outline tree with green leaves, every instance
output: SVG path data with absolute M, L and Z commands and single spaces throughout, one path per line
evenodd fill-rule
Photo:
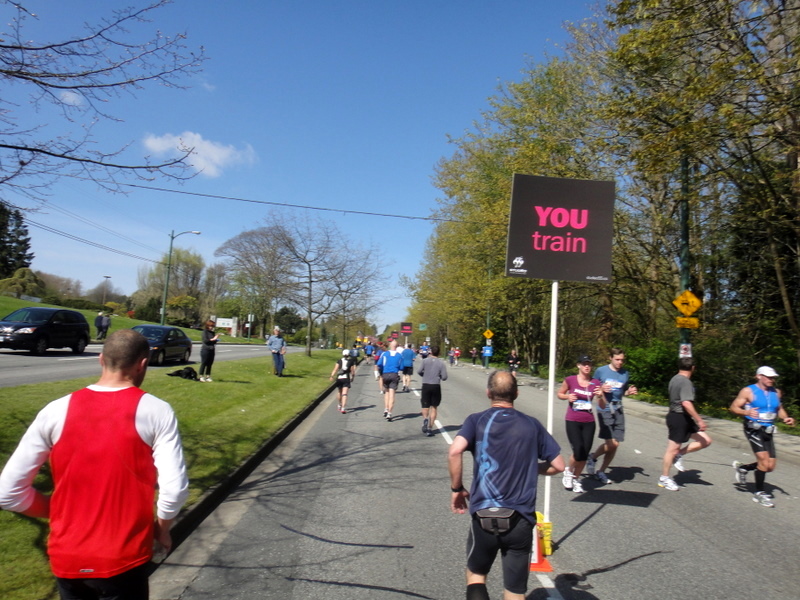
M 11 209 L 5 202 L 0 202 L 0 279 L 11 277 L 18 269 L 29 267 L 35 255 L 30 250 L 30 238 L 21 211 L 17 209 Z

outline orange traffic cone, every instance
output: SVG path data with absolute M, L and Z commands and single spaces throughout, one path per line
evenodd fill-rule
M 529 572 L 553 572 L 553 569 L 549 562 L 545 556 L 544 542 L 542 534 L 540 530 L 540 526 L 538 523 L 534 529 L 534 539 Z

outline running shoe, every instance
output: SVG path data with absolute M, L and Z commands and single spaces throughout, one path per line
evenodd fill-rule
M 584 489 L 581 484 L 579 480 L 574 480 L 572 484 L 572 491 L 575 493 L 583 493 Z
M 675 458 L 673 460 L 673 466 L 680 472 L 684 472 L 686 469 L 682 461 L 683 455 L 681 454 L 676 454 Z
M 388 410 L 384 410 L 383 415 L 384 418 L 386 418 L 389 413 Z
M 767 493 L 762 491 L 763 492 L 756 492 L 753 496 L 753 501 L 763 506 L 768 507 L 774 507 L 774 503 L 771 497 Z
M 429 421 L 428 419 L 424 419 L 423 421 L 422 428 L 422 433 L 425 434 L 427 433 L 428 429 L 428 425 Z
M 586 462 L 587 473 L 590 475 L 594 475 L 596 471 L 596 462 L 594 458 L 590 455 L 589 455 Z
M 572 472 L 569 468 L 565 468 L 562 481 L 564 488 L 569 490 L 573 489 L 574 481 L 574 477 Z
M 345 407 L 341 407 L 340 411 L 342 415 L 343 414 L 347 414 L 345 413 L 347 412 Z
M 595 478 L 599 481 L 604 485 L 609 483 L 609 479 L 605 473 L 601 471 L 597 471 L 595 474 Z
M 385 414 L 385 417 L 387 421 L 391 421 L 392 419 L 392 415 L 391 413 L 387 411 Z
M 435 435 L 433 431 L 429 429 L 426 432 L 426 436 L 428 437 L 432 437 Z
M 742 469 L 743 463 L 739 461 L 733 461 L 732 466 L 734 470 L 734 475 L 736 483 L 741 485 L 745 485 L 747 480 L 746 478 L 747 474 L 746 470 Z
M 658 486 L 666 489 L 670 491 L 678 491 L 680 488 L 672 478 L 664 476 L 660 476 L 658 483 Z
M 342 405 L 340 404 L 338 405 L 337 406 L 337 411 L 340 412 L 342 411 Z
M 211 377 L 209 376 L 207 376 L 205 381 L 207 382 L 211 382 L 213 381 Z

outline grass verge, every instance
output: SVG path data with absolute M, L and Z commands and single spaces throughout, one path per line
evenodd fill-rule
M 294 353 L 287 358 L 288 367 L 283 378 L 272 377 L 270 357 L 215 363 L 213 371 L 214 383 L 204 384 L 166 376 L 164 371 L 150 371 L 142 387 L 149 392 L 169 402 L 175 410 L 179 421 L 191 487 L 188 506 L 197 502 L 201 495 L 227 476 L 268 439 L 317 397 L 329 385 L 328 376 L 338 351 L 316 351 L 311 357 Z M 45 555 L 47 523 L 2 511 L 0 515 L 0 563 L 3 567 L 0 577 L 0 597 L 4 600 L 54 600 L 58 597 Z M 5 463 L 27 427 L 41 408 L 50 401 L 94 382 L 94 377 L 60 382 L 35 384 L 3 389 L 0 398 L 0 462 Z M 46 492 L 53 487 L 46 471 L 37 478 L 36 487 Z

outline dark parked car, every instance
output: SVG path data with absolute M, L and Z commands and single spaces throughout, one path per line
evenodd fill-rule
M 83 353 L 90 340 L 90 329 L 84 315 L 76 311 L 56 308 L 36 307 L 26 307 L 15 311 L 0 321 L 0 347 L 15 349 L 26 349 L 35 354 L 42 354 L 49 348 L 70 347 L 75 354 Z
M 132 329 L 144 335 L 149 340 L 151 353 L 150 364 L 161 365 L 167 360 L 179 360 L 185 363 L 189 361 L 192 348 L 192 342 L 181 329 L 169 326 L 151 325 L 136 325 Z

